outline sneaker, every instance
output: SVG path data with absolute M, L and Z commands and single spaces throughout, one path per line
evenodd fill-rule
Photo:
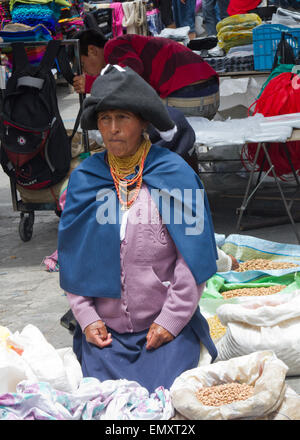
M 225 51 L 217 45 L 215 47 L 209 50 L 208 51 L 209 56 L 216 57 L 223 57 L 225 55 Z

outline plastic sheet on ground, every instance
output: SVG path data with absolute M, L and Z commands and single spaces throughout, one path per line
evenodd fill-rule
M 290 261 L 300 264 L 300 246 L 286 243 L 282 243 L 263 239 L 247 235 L 235 234 L 231 234 L 223 240 L 222 249 L 223 251 L 232 255 L 240 261 L 246 261 L 251 259 L 266 258 L 273 261 Z

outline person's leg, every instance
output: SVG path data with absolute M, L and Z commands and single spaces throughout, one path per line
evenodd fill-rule
M 159 9 L 161 14 L 161 18 L 162 22 L 165 27 L 175 27 L 172 8 L 172 0 L 162 0 L 159 5 Z
M 147 336 L 148 330 L 136 333 L 131 333 L 119 334 L 110 329 L 109 330 L 112 334 L 112 344 L 102 349 L 93 344 L 87 342 L 84 335 L 79 332 L 76 336 L 75 352 L 82 368 L 83 377 L 94 377 L 101 381 L 125 379 L 137 382 L 151 393 L 160 386 L 169 389 L 176 378 L 184 371 L 197 367 L 200 355 L 200 343 L 199 338 L 189 323 L 177 337 L 155 350 L 146 350 Z
M 216 35 L 216 27 L 217 21 L 216 17 L 215 8 L 216 0 L 202 0 L 202 8 L 203 20 L 203 24 L 208 36 Z
M 227 9 L 229 4 L 229 0 L 217 0 L 218 6 L 219 6 L 220 20 L 221 20 L 227 17 L 228 16 Z
M 187 0 L 184 4 L 179 0 L 173 0 L 172 5 L 173 3 L 173 10 L 175 23 L 177 28 L 182 27 L 189 26 L 190 28 L 190 33 L 194 33 L 195 31 L 195 12 L 196 0 Z

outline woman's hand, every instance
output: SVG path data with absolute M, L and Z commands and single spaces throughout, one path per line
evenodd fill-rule
M 103 348 L 111 344 L 112 340 L 111 333 L 108 333 L 105 325 L 103 321 L 99 320 L 98 320 L 89 325 L 84 329 L 84 333 L 86 337 L 87 342 L 91 343 L 101 348 Z
M 86 80 L 85 79 L 85 75 L 83 74 L 81 75 L 75 75 L 73 81 L 73 86 L 76 92 L 79 93 L 85 93 L 85 84 Z
M 147 340 L 146 349 L 148 350 L 152 349 L 156 349 L 162 345 L 174 339 L 174 336 L 169 332 L 161 326 L 153 322 L 149 329 L 147 336 Z

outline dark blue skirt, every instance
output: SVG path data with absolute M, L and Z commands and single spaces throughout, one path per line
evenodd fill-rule
M 107 329 L 112 335 L 113 340 L 111 345 L 102 349 L 90 343 L 88 343 L 78 324 L 75 331 L 73 343 L 73 349 L 81 365 L 84 377 L 94 377 L 102 381 L 124 379 L 137 382 L 144 387 L 151 393 L 159 386 L 169 389 L 176 378 L 182 373 L 187 370 L 197 367 L 200 356 L 200 347 L 199 334 L 193 320 L 183 329 L 179 335 L 170 342 L 154 350 L 146 350 L 146 337 L 149 329 L 136 333 L 128 333 L 120 334 L 109 328 Z M 212 357 L 216 358 L 216 353 L 214 345 L 212 347 Z

